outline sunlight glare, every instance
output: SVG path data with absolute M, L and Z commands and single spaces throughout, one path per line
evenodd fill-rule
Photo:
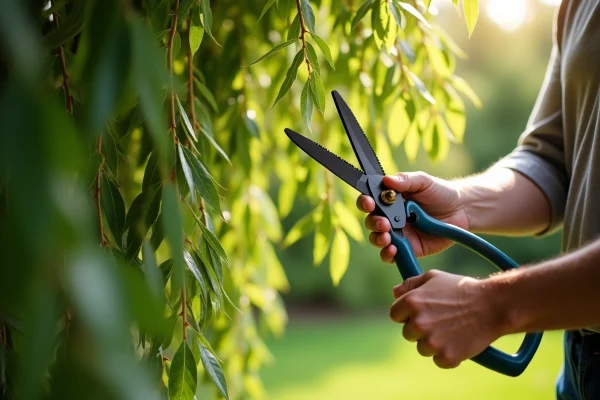
M 521 27 L 525 22 L 527 15 L 527 5 L 525 0 L 486 0 L 486 14 L 496 24 L 506 31 L 513 31 Z

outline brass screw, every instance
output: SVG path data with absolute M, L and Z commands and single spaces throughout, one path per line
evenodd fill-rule
M 389 205 L 394 204 L 396 200 L 396 192 L 393 190 L 390 189 L 382 191 L 380 196 L 382 201 L 386 204 Z

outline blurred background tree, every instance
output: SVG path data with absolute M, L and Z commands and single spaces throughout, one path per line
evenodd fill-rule
M 484 95 L 483 103 L 507 114 L 475 115 L 472 120 L 489 130 L 464 135 L 468 104 L 480 106 L 480 99 L 456 70 L 458 61 L 469 53 L 478 69 L 482 58 L 500 68 L 486 32 L 458 46 L 453 39 L 470 37 L 479 15 L 478 0 L 436 2 L 385 0 L 255 0 L 241 1 L 177 0 L 41 1 L 0 0 L 1 81 L 0 86 L 0 243 L 3 259 L 0 271 L 0 397 L 9 399 L 66 398 L 261 398 L 265 392 L 259 372 L 273 358 L 264 339 L 283 334 L 288 320 L 286 303 L 316 310 L 332 304 L 349 310 L 387 306 L 389 286 L 399 278 L 391 269 L 364 267 L 378 263 L 376 252 L 360 250 L 365 234 L 353 202 L 357 194 L 295 148 L 283 133 L 284 126 L 305 133 L 350 161 L 353 157 L 327 93 L 337 88 L 353 107 L 388 172 L 417 168 L 452 177 L 482 168 L 515 144 L 505 133 L 519 131 L 530 104 L 511 91 L 491 97 L 489 90 L 532 89 L 535 85 L 515 87 L 511 76 L 504 87 L 463 67 Z M 476 270 L 467 255 L 450 252 L 435 261 L 465 274 Z M 550 253 L 533 243 L 526 248 L 501 242 L 518 261 Z M 452 14 L 461 24 L 443 27 L 437 22 Z M 531 58 L 531 48 L 519 54 Z

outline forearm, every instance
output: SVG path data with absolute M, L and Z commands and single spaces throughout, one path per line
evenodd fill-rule
M 532 181 L 520 174 L 510 169 L 493 167 L 483 173 L 457 181 L 461 199 L 469 220 L 469 230 L 473 232 L 511 236 L 522 236 L 535 234 L 544 230 L 550 222 L 550 206 L 544 194 Z
M 509 272 L 496 275 L 481 281 L 486 293 L 489 293 L 492 303 L 499 312 L 503 334 L 560 329 L 577 329 L 600 326 L 600 239 L 574 252 L 534 266 L 520 268 Z

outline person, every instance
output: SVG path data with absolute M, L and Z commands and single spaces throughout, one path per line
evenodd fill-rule
M 545 77 L 527 125 L 514 150 L 482 172 L 462 179 L 445 180 L 420 172 L 405 172 L 384 178 L 384 184 L 419 204 L 433 217 L 476 233 L 511 235 L 543 236 L 562 228 L 562 252 L 558 257 L 480 279 L 475 279 L 434 270 L 407 280 L 393 288 L 395 300 L 390 309 L 391 320 L 403 324 L 403 337 L 415 344 L 421 356 L 430 357 L 440 368 L 453 368 L 482 351 L 500 336 L 514 333 L 565 330 L 563 366 L 556 383 L 556 399 L 600 399 L 600 195 L 600 28 L 600 3 L 596 0 L 564 0 L 557 10 L 553 25 L 553 44 Z M 397 249 L 390 244 L 389 221 L 373 213 L 375 204 L 372 198 L 362 195 L 357 198 L 357 207 L 367 214 L 365 223 L 370 232 L 369 243 L 381 249 L 380 258 L 391 264 Z M 408 224 L 404 230 L 417 257 L 435 254 L 449 247 L 451 242 L 419 233 Z

